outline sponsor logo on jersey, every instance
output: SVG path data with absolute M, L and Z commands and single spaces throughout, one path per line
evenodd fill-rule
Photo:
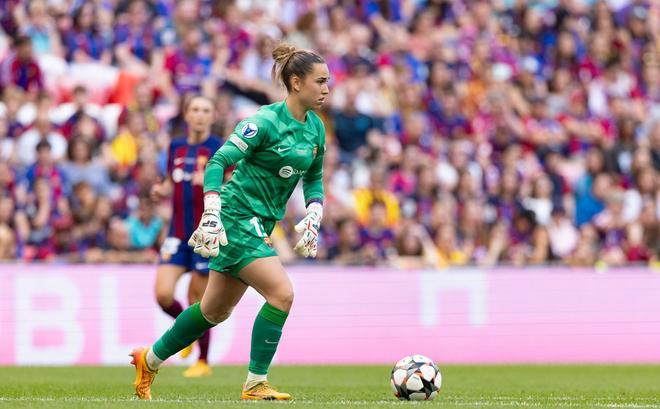
M 244 137 L 249 139 L 250 138 L 254 137 L 258 132 L 258 128 L 256 124 L 251 122 L 248 122 L 242 127 L 241 132 Z
M 247 152 L 248 147 L 247 143 L 235 135 L 232 135 L 229 140 L 231 142 L 240 150 L 243 152 Z
M 293 169 L 292 167 L 287 165 L 287 166 L 282 167 L 279 171 L 279 176 L 286 179 L 291 177 L 293 174 Z
M 175 183 L 179 183 L 183 181 L 191 181 L 193 177 L 193 174 L 189 172 L 185 172 L 182 168 L 177 168 L 172 171 L 172 179 Z
M 294 175 L 303 175 L 307 172 L 304 170 L 295 169 L 289 165 L 285 165 L 287 166 L 284 166 L 280 169 L 278 174 L 283 178 L 287 179 Z
M 177 157 L 179 158 L 175 158 L 173 162 L 174 165 L 177 166 L 184 164 L 195 164 L 197 159 L 196 158 L 188 157 L 183 158 L 181 157 Z

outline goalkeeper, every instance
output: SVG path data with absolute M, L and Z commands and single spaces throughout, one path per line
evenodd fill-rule
M 266 301 L 255 319 L 252 333 L 250 359 L 246 382 L 243 386 L 242 398 L 248 400 L 287 400 L 292 398 L 288 393 L 279 392 L 268 383 L 267 374 L 293 301 L 292 284 L 272 246 L 269 237 L 277 220 L 283 217 L 286 204 L 298 182 L 302 178 L 307 214 L 294 228 L 303 235 L 294 249 L 304 257 L 316 257 L 318 235 L 323 212 L 322 170 L 325 147 L 325 130 L 321 120 L 313 110 L 320 108 L 329 92 L 329 71 L 324 59 L 313 52 L 281 44 L 273 52 L 273 79 L 282 83 L 287 89 L 287 97 L 282 101 L 263 107 L 253 116 L 240 122 L 226 142 L 215 154 L 206 168 L 204 180 L 204 211 L 199 225 L 188 242 L 195 252 L 210 259 L 210 276 L 202 301 L 191 306 L 180 314 L 171 328 L 149 348 L 138 348 L 130 352 L 136 369 L 135 390 L 140 399 L 151 399 L 150 388 L 159 367 L 165 360 L 193 342 L 209 329 L 226 320 L 249 286 L 261 294 Z M 229 182 L 222 187 L 224 169 L 238 163 Z

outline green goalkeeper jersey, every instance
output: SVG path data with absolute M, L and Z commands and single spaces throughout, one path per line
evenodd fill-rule
M 220 192 L 223 204 L 238 214 L 253 214 L 266 219 L 279 220 L 284 216 L 286 204 L 298 182 L 302 177 L 304 194 L 306 203 L 316 200 L 323 201 L 322 171 L 325 148 L 325 128 L 317 114 L 308 110 L 305 123 L 294 119 L 284 101 L 261 107 L 256 114 L 240 122 L 224 144 L 215 154 L 207 165 L 204 181 L 204 192 L 215 191 Z M 222 186 L 224 170 L 236 162 L 237 165 L 230 180 Z

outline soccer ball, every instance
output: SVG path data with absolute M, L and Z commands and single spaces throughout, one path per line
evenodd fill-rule
M 422 355 L 412 355 L 405 357 L 396 363 L 391 373 L 391 386 L 395 396 L 401 400 L 433 400 L 437 395 L 441 387 L 442 377 L 439 369 L 431 359 Z

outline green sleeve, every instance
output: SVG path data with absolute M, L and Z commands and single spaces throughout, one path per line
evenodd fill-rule
M 310 167 L 303 177 L 303 191 L 306 205 L 313 201 L 318 201 L 322 203 L 324 198 L 323 181 L 323 159 L 326 147 L 325 144 L 325 129 L 320 119 L 318 119 L 320 136 L 320 144 L 318 148 L 318 152 Z
M 259 147 L 268 136 L 269 121 L 257 114 L 238 123 L 235 129 L 223 145 L 213 156 L 207 165 L 205 170 L 204 183 L 204 192 L 213 191 L 219 192 L 223 183 L 225 169 L 248 156 Z
M 204 193 L 211 191 L 220 192 L 224 176 L 225 169 L 243 159 L 247 154 L 231 143 L 226 143 L 219 149 L 218 149 L 206 166 L 204 177 Z

